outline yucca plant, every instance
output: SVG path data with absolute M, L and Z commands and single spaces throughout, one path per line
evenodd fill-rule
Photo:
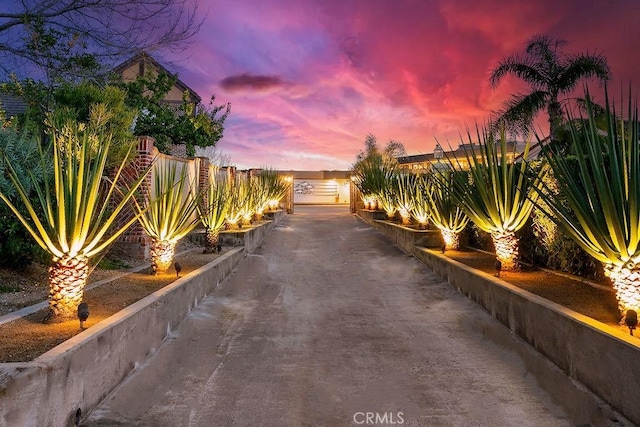
M 390 176 L 387 182 L 387 184 L 376 196 L 380 206 L 385 212 L 389 221 L 395 217 L 397 203 L 396 200 L 395 193 L 393 190 L 393 181 L 394 177 Z
M 417 178 L 416 175 L 408 173 L 399 173 L 394 181 L 395 184 L 393 188 L 394 190 L 396 202 L 396 207 L 401 217 L 403 225 L 409 225 L 410 223 L 412 212 L 414 209 Z
M 176 162 L 164 162 L 154 165 L 150 197 L 144 213 L 140 217 L 140 223 L 147 235 L 151 238 L 150 254 L 152 267 L 158 272 L 167 271 L 172 263 L 177 242 L 184 237 L 198 225 L 199 219 L 197 212 L 200 196 L 197 192 L 195 179 L 190 179 L 186 165 L 180 165 Z
M 224 228 L 230 204 L 230 200 L 229 191 L 231 187 L 228 184 L 226 179 L 216 179 L 213 168 L 210 168 L 209 179 L 209 184 L 206 192 L 206 196 L 202 198 L 202 202 L 198 205 L 198 209 L 200 220 L 205 229 L 205 248 L 203 253 L 214 253 L 218 245 L 220 231 Z
M 437 178 L 433 179 L 432 191 L 428 193 L 430 206 L 430 218 L 432 223 L 440 230 L 445 246 L 445 250 L 455 250 L 460 248 L 460 234 L 468 223 L 469 219 L 460 206 L 455 200 L 453 196 L 454 189 L 453 180 L 463 180 L 463 183 L 468 183 L 468 174 L 465 172 L 459 172 L 443 171 Z
M 478 148 L 474 149 L 470 131 L 468 134 L 471 147 L 465 154 L 470 166 L 470 181 L 451 180 L 454 198 L 469 218 L 482 230 L 491 234 L 497 258 L 504 270 L 513 270 L 518 268 L 518 241 L 515 233 L 523 227 L 529 217 L 538 193 L 534 190 L 541 187 L 541 178 L 547 170 L 543 167 L 535 174 L 527 161 L 530 143 L 528 142 L 518 163 L 509 162 L 507 154 L 508 150 L 505 131 L 501 129 L 499 141 L 491 134 L 483 131 L 481 137 L 479 128 L 477 128 Z M 458 167 L 453 160 L 447 159 L 453 171 Z M 439 172 L 439 181 L 443 181 L 443 173 Z
M 629 102 L 626 122 L 616 123 L 616 109 L 611 107 L 605 89 L 606 104 L 607 130 L 604 134 L 598 130 L 588 90 L 586 91 L 587 107 L 587 125 L 579 128 L 571 123 L 571 137 L 577 156 L 577 168 L 572 166 L 571 160 L 557 154 L 556 150 L 552 150 L 545 156 L 556 178 L 559 190 L 566 200 L 567 205 L 562 204 L 558 198 L 553 197 L 553 191 L 538 191 L 541 198 L 551 210 L 550 218 L 587 253 L 603 263 L 606 274 L 613 284 L 621 313 L 625 315 L 627 310 L 640 310 L 640 128 L 637 106 Z
M 234 229 L 242 226 L 242 219 L 246 212 L 250 211 L 250 207 L 252 203 L 249 189 L 250 185 L 247 178 L 236 176 L 234 179 L 227 182 L 229 195 L 229 208 L 227 218 L 226 227 L 230 229 Z
M 377 209 L 378 205 L 377 195 L 381 194 L 385 187 L 388 177 L 388 169 L 391 165 L 380 155 L 374 155 L 357 164 L 351 171 L 354 182 L 361 194 L 365 205 L 365 209 Z
M 105 183 L 104 172 L 111 141 L 111 135 L 102 131 L 110 116 L 103 105 L 97 104 L 91 108 L 90 119 L 92 131 L 88 131 L 85 125 L 70 121 L 60 126 L 48 121 L 52 143 L 52 153 L 40 148 L 41 170 L 45 170 L 51 156 L 53 160 L 53 176 L 37 177 L 30 171 L 29 182 L 22 182 L 10 160 L 5 157 L 8 174 L 28 215 L 24 215 L 3 192 L 0 196 L 39 245 L 52 256 L 52 263 L 49 269 L 49 303 L 50 311 L 45 320 L 52 322 L 67 320 L 76 316 L 77 308 L 83 297 L 83 293 L 90 270 L 90 260 L 105 250 L 132 224 L 138 220 L 139 211 L 124 224 L 116 226 L 116 220 L 127 206 L 146 175 L 147 170 L 126 188 L 122 187 L 121 175 L 125 161 L 116 169 L 113 179 Z M 30 186 L 36 189 L 39 206 L 33 205 L 26 190 Z M 43 212 L 42 219 L 37 215 L 37 211 Z
M 289 189 L 289 185 L 282 176 L 280 176 L 276 170 L 270 169 L 265 169 L 256 177 L 260 187 L 264 188 L 264 201 L 258 208 L 259 213 L 261 213 L 268 209 L 273 211 L 277 209 L 281 200 L 284 198 Z
M 425 229 L 428 225 L 430 217 L 431 205 L 430 198 L 430 194 L 432 190 L 432 185 L 427 174 L 421 174 L 416 177 L 414 188 L 413 209 L 411 212 L 412 217 L 417 221 L 420 229 Z

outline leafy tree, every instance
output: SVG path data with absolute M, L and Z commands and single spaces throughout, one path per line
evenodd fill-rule
M 25 183 L 25 193 L 31 201 L 36 199 L 37 195 L 32 183 L 41 185 L 46 176 L 50 176 L 52 172 L 51 163 L 40 163 L 39 142 L 24 133 L 19 133 L 14 126 L 10 126 L 3 122 L 0 126 L 0 190 L 14 205 L 18 205 L 19 196 L 9 177 L 8 164 L 13 165 L 13 170 L 20 181 Z M 42 252 L 24 227 L 11 211 L 7 205 L 3 203 L 0 207 L 0 265 L 7 267 L 20 269 L 26 267 L 35 259 L 42 257 Z M 27 216 L 27 210 L 20 206 L 19 211 L 23 216 Z
M 75 0 L 71 1 L 49 0 L 22 0 L 3 7 L 0 16 L 0 70 L 6 73 L 31 73 L 35 66 L 44 71 L 50 84 L 59 79 L 66 80 L 86 77 L 99 69 L 99 64 L 121 59 L 131 53 L 131 47 L 151 52 L 160 48 L 183 49 L 191 37 L 199 31 L 202 21 L 197 18 L 198 10 L 197 3 L 187 0 Z
M 136 114 L 136 110 L 125 104 L 126 94 L 122 89 L 112 85 L 102 86 L 86 81 L 77 83 L 71 82 L 64 82 L 52 88 L 43 83 L 30 79 L 19 81 L 15 78 L 11 82 L 0 84 L 0 91 L 17 96 L 26 101 L 28 107 L 24 114 L 17 118 L 17 126 L 26 133 L 40 139 L 47 139 L 46 117 L 50 115 L 59 124 L 71 121 L 86 124 L 90 123 L 90 117 L 91 105 L 102 104 L 108 110 L 108 120 L 101 125 L 111 136 L 111 147 L 107 164 L 108 169 L 121 163 L 135 141 L 131 128 Z
M 545 108 L 549 117 L 550 137 L 552 142 L 558 141 L 558 132 L 564 120 L 564 116 L 559 96 L 569 94 L 582 78 L 595 77 L 604 82 L 610 78 L 610 71 L 605 57 L 601 55 L 579 54 L 564 54 L 559 49 L 567 43 L 562 40 L 555 40 L 548 36 L 537 35 L 528 40 L 524 55 L 516 54 L 503 59 L 491 73 L 490 84 L 495 88 L 506 75 L 513 75 L 522 79 L 530 85 L 531 89 L 529 93 L 515 95 L 505 103 L 496 121 L 497 126 L 504 124 L 510 129 L 520 133 L 527 133 L 531 128 L 535 115 Z
M 165 96 L 173 86 L 178 77 L 160 73 L 155 76 L 150 74 L 140 77 L 132 82 L 123 82 L 119 83 L 127 94 L 127 104 L 140 112 L 135 121 L 134 134 L 151 136 L 155 138 L 158 149 L 162 152 L 167 152 L 172 144 L 186 144 L 187 154 L 191 156 L 195 155 L 195 147 L 207 147 L 214 146 L 222 138 L 224 130 L 224 124 L 230 112 L 231 104 L 214 105 L 215 96 L 212 96 L 208 106 L 196 105 L 189 101 L 185 92 L 181 105 L 176 107 L 163 101 Z

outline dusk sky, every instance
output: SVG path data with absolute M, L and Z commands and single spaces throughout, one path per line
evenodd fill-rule
M 215 93 L 217 103 L 231 102 L 232 108 L 219 148 L 240 168 L 269 166 L 280 169 L 309 170 L 347 170 L 354 161 L 368 133 L 374 134 L 382 147 L 391 139 L 403 142 L 409 155 L 434 151 L 435 139 L 457 145 L 464 128 L 486 120 L 513 93 L 525 91 L 527 87 L 516 79 L 505 79 L 496 90 L 487 83 L 490 72 L 503 57 L 523 51 L 526 41 L 534 35 L 543 34 L 568 41 L 563 53 L 601 53 L 608 59 L 613 78 L 609 85 L 616 96 L 631 83 L 640 94 L 640 0 L 547 0 L 525 1 L 493 0 L 201 0 L 202 13 L 207 12 L 205 23 L 188 51 L 178 58 L 178 76 L 206 100 Z M 548 129 L 545 116 L 538 120 L 546 136 Z M 590 83 L 597 92 L 597 82 Z

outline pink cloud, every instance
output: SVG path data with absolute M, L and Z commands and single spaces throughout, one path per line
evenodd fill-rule
M 448 138 L 457 143 L 459 134 L 476 122 L 481 123 L 513 93 L 526 91 L 527 87 L 517 79 L 507 78 L 495 89 L 489 86 L 488 75 L 502 57 L 521 51 L 526 40 L 534 34 L 542 33 L 567 40 L 566 52 L 596 51 L 607 55 L 613 72 L 615 88 L 631 83 L 640 91 L 640 58 L 632 54 L 640 37 L 640 6 L 633 0 L 622 0 L 609 4 L 597 1 L 545 0 L 534 2 L 506 2 L 499 0 L 434 0 L 403 2 L 382 0 L 347 2 L 342 0 L 304 1 L 260 1 L 239 0 L 232 2 L 213 1 L 205 27 L 193 46 L 181 77 L 205 97 L 216 92 L 218 102 L 232 102 L 232 110 L 219 148 L 232 152 L 235 162 L 251 165 L 269 165 L 289 169 L 304 168 L 333 169 L 350 165 L 368 133 L 374 133 L 383 144 L 392 139 L 402 141 L 410 154 L 433 150 L 435 140 Z

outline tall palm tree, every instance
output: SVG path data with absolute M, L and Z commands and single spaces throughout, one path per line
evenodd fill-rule
M 610 78 L 610 71 L 605 57 L 601 55 L 579 54 L 568 55 L 558 51 L 567 41 L 554 39 L 548 36 L 536 35 L 528 41 L 524 55 L 518 54 L 504 58 L 492 72 L 490 78 L 491 85 L 496 88 L 505 75 L 513 75 L 522 79 L 530 85 L 531 93 L 514 95 L 511 100 L 506 102 L 496 121 L 497 125 L 504 124 L 514 130 L 526 133 L 531 128 L 534 117 L 539 111 L 546 109 L 549 117 L 549 134 L 552 142 L 558 141 L 557 134 L 564 117 L 559 96 L 569 94 L 582 78 L 595 77 L 604 82 Z

